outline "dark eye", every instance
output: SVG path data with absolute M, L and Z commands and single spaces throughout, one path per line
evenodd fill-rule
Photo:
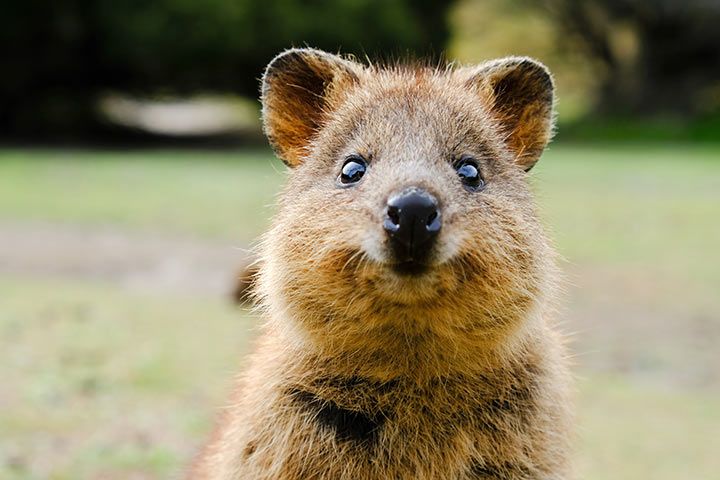
M 477 163 L 473 158 L 461 158 L 455 165 L 457 173 L 461 181 L 467 190 L 472 191 L 476 191 L 482 189 L 485 184 L 481 177 Z
M 354 155 L 347 158 L 344 163 L 339 178 L 339 182 L 344 185 L 351 185 L 357 183 L 364 175 L 367 169 L 367 163 L 363 158 L 357 155 Z

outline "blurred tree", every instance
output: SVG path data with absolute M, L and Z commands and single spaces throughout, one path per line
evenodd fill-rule
M 330 50 L 361 55 L 413 53 L 423 55 L 442 52 L 449 34 L 445 12 L 451 2 L 440 0 L 157 0 L 150 2 L 139 0 L 54 0 L 11 0 L 4 3 L 0 37 L 2 74 L 0 78 L 0 135 L 28 135 L 48 133 L 91 133 L 99 127 L 96 109 L 98 96 L 110 91 L 141 95 L 181 95 L 204 91 L 229 92 L 253 97 L 257 95 L 258 79 L 265 64 L 276 54 L 287 47 L 308 45 Z
M 720 4 L 719 0 L 522 0 L 525 4 L 543 7 L 555 21 L 561 33 L 559 47 L 569 49 L 580 47 L 598 67 L 598 88 L 595 112 L 599 114 L 646 116 L 665 114 L 689 117 L 720 110 Z

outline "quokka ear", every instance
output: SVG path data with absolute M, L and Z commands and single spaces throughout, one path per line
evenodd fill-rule
M 339 99 L 343 91 L 358 81 L 358 72 L 362 69 L 360 65 L 335 55 L 313 49 L 289 49 L 275 57 L 266 68 L 262 81 L 262 110 L 264 130 L 272 147 L 280 158 L 288 165 L 292 167 L 299 165 L 303 161 L 308 146 L 317 132 L 323 125 L 325 117 Z
M 532 59 L 524 57 L 509 57 L 478 65 L 468 81 L 475 87 L 481 86 L 482 94 L 487 96 L 491 110 L 511 151 L 515 154 L 517 163 L 524 171 L 529 171 L 539 159 L 552 136 L 554 119 L 553 109 L 554 99 L 554 82 L 548 69 L 542 64 Z

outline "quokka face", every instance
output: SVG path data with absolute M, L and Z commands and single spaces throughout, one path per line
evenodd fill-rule
M 279 156 L 292 168 L 273 227 L 265 239 L 259 289 L 274 319 L 284 319 L 279 328 L 291 331 L 296 339 L 343 349 L 391 348 L 411 338 L 447 338 L 450 344 L 482 340 L 495 342 L 517 329 L 552 283 L 552 252 L 538 223 L 526 177 L 550 139 L 552 128 L 553 83 L 545 67 L 527 58 L 509 58 L 472 67 L 439 69 L 420 66 L 368 67 L 318 50 L 302 49 L 283 52 L 268 67 L 263 82 L 263 110 L 266 133 Z

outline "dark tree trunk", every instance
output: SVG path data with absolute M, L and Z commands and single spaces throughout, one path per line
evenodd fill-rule
M 600 66 L 598 99 L 595 110 L 600 115 L 654 116 L 659 114 L 686 117 L 696 116 L 720 107 L 706 102 L 710 89 L 720 86 L 720 0 L 543 0 L 543 4 L 557 21 L 563 34 L 577 40 L 584 52 Z M 624 42 L 618 40 L 621 35 L 625 35 Z

